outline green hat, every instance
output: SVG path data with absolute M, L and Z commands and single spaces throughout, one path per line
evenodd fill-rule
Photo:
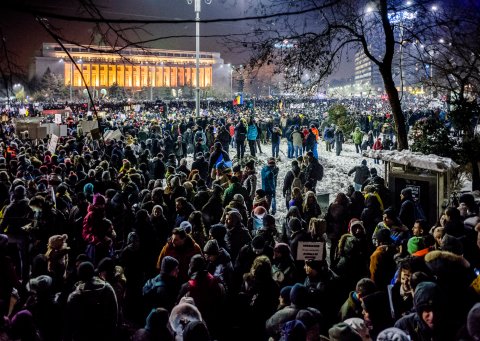
M 413 254 L 420 250 L 424 249 L 425 247 L 422 237 L 415 236 L 411 238 L 408 241 L 407 247 L 409 254 Z

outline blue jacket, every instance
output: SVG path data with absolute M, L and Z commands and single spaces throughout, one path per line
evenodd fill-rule
M 262 188 L 266 193 L 267 194 L 275 194 L 278 172 L 279 170 L 277 166 L 272 167 L 267 165 L 263 167 L 261 172 L 262 184 Z
M 247 136 L 247 140 L 256 140 L 258 135 L 258 131 L 256 125 L 249 125 L 248 127 Z

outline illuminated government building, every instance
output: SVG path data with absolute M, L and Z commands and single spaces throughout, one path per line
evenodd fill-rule
M 82 71 L 86 84 L 97 89 L 106 88 L 116 84 L 120 87 L 133 89 L 150 88 L 167 88 L 196 87 L 195 51 L 187 51 L 156 49 L 126 48 L 122 50 L 120 54 L 111 52 L 111 46 L 99 46 L 81 47 L 71 44 L 64 45 Z M 64 77 L 65 85 L 80 88 L 84 87 L 81 75 L 75 66 L 70 61 L 66 53 L 59 44 L 51 43 L 43 43 L 42 48 L 37 56 L 33 57 L 29 72 L 30 79 L 35 76 L 41 78 L 47 69 Z M 219 53 L 209 52 L 200 52 L 200 69 L 199 82 L 200 88 L 208 88 L 213 86 L 214 70 L 224 65 Z

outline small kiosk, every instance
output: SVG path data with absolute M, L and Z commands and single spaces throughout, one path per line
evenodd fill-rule
M 400 151 L 392 150 L 369 150 L 362 153 L 365 157 L 377 159 L 384 161 L 386 186 L 389 188 L 392 194 L 392 201 L 398 213 L 400 205 L 400 191 L 407 187 L 411 188 L 414 199 L 419 202 L 430 224 L 434 224 L 440 216 L 449 200 L 451 193 L 450 183 L 453 170 L 460 166 L 449 158 L 432 155 L 425 155 L 420 153 L 407 150 Z

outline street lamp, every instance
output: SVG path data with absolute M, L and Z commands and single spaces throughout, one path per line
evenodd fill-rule
M 194 7 L 196 26 L 196 86 L 195 90 L 196 96 L 196 114 L 199 115 L 200 113 L 200 81 L 199 77 L 200 73 L 199 69 L 200 49 L 200 18 L 201 6 L 202 0 L 187 0 L 188 5 L 194 3 Z M 207 5 L 211 4 L 212 0 L 203 0 Z

